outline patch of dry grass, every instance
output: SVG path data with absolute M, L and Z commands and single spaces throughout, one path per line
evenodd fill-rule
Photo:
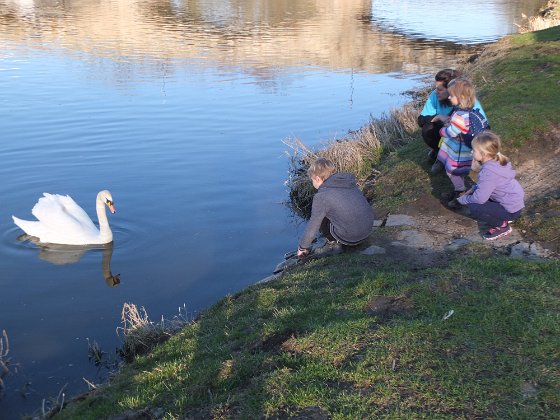
M 354 174 L 362 186 L 366 180 L 373 172 L 383 153 L 394 151 L 415 139 L 412 133 L 417 130 L 417 116 L 419 112 L 419 101 L 414 101 L 405 105 L 401 108 L 392 110 L 388 115 L 383 115 L 379 118 L 372 118 L 370 123 L 355 131 L 350 132 L 345 138 L 331 140 L 322 145 L 320 149 L 312 149 L 296 138 L 288 139 L 283 142 L 292 149 L 290 156 L 289 178 L 286 182 L 290 196 L 290 205 L 295 212 L 304 216 L 309 215 L 314 189 L 307 175 L 307 169 L 313 160 L 319 157 L 327 158 L 335 164 L 338 172 L 349 172 Z
M 534 17 L 529 17 L 525 23 L 519 27 L 519 33 L 525 33 L 532 32 L 549 28 L 560 25 L 560 18 L 553 18 L 547 17 L 538 16 Z
M 560 0 L 550 0 L 547 5 L 537 16 L 528 17 L 522 14 L 523 20 L 522 24 L 516 24 L 520 33 L 525 33 L 537 31 L 560 25 Z
M 117 328 L 117 334 L 123 338 L 123 344 L 120 350 L 121 356 L 128 362 L 132 361 L 137 355 L 145 354 L 158 344 L 163 342 L 184 327 L 188 322 L 185 315 L 184 316 L 179 308 L 179 315 L 168 321 L 162 317 L 161 321 L 157 323 L 150 321 L 147 313 L 144 307 L 138 308 L 137 305 L 130 303 L 124 303 L 121 314 L 122 326 Z

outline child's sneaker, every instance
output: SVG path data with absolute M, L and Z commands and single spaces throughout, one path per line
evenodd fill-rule
M 336 241 L 331 241 L 327 240 L 327 242 L 322 246 L 314 249 L 313 251 L 313 255 L 319 255 L 328 256 L 338 254 L 344 252 L 343 248 L 342 244 L 341 244 Z
M 501 226 L 494 227 L 489 229 L 487 233 L 483 235 L 483 238 L 487 240 L 495 240 L 502 237 L 507 235 L 512 232 L 512 228 L 511 227 L 508 223 L 507 221 L 504 221 Z

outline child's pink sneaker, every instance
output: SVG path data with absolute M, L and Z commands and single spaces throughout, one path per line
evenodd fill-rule
M 507 235 L 512 232 L 512 228 L 511 227 L 508 223 L 507 221 L 504 221 L 501 226 L 494 227 L 489 229 L 487 233 L 483 235 L 483 238 L 487 240 L 495 240 L 502 237 Z

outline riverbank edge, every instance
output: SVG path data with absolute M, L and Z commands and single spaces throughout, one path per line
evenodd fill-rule
M 232 302 L 232 305 L 235 305 L 235 301 L 242 298 L 240 297 L 245 293 L 250 293 L 254 292 L 254 286 L 249 288 L 245 291 L 239 293 L 234 296 L 228 296 L 222 301 L 215 305 L 215 307 L 210 308 L 204 313 L 208 314 L 212 312 L 216 307 L 223 306 L 225 302 Z M 304 274 L 300 273 L 294 275 L 298 276 L 309 277 L 314 277 L 313 271 L 321 268 L 321 263 L 316 263 L 310 266 L 303 269 L 306 273 Z M 330 262 L 323 264 L 329 265 L 327 264 L 344 265 L 347 263 L 347 258 L 354 258 L 351 256 L 341 256 L 343 257 L 338 257 L 334 260 Z M 165 415 L 166 411 L 160 411 L 160 409 L 153 409 L 154 408 L 148 409 L 152 416 L 159 417 L 158 413 L 165 417 L 172 418 L 173 415 L 169 413 Z M 142 370 L 142 365 L 146 359 L 151 359 L 153 364 L 153 359 L 161 355 L 161 351 L 157 351 L 152 354 L 145 357 L 143 361 L 138 361 L 134 363 L 139 363 L 139 369 Z M 111 392 L 106 390 L 101 391 L 97 391 L 95 396 L 92 395 L 85 397 L 85 401 L 79 402 L 79 404 L 88 404 L 87 400 L 93 396 L 98 402 L 100 398 L 102 401 L 104 397 L 100 396 L 100 392 Z M 133 403 L 133 400 L 128 403 L 129 409 L 133 409 L 135 407 L 140 410 L 144 410 L 144 406 L 142 403 L 138 404 Z M 60 413 L 63 418 L 68 415 L 68 416 L 72 417 L 73 413 L 67 408 Z M 261 347 L 265 347 L 271 344 L 270 342 L 267 343 L 266 338 L 263 338 L 260 343 Z M 498 42 L 503 42 L 507 43 L 518 35 L 515 36 L 507 37 L 507 39 Z M 126 410 L 124 406 L 121 408 L 114 411 L 115 413 L 122 412 Z M 535 266 L 530 265 L 530 270 L 535 270 Z M 222 366 L 222 370 L 227 370 L 228 366 Z M 285 341 L 289 340 L 290 336 L 285 336 Z M 291 335 L 297 336 L 297 330 Z M 229 367 L 233 370 L 233 365 Z M 225 377 L 227 377 L 227 373 L 224 373 Z M 399 203 L 400 206 L 404 203 Z M 178 335 L 184 334 L 183 332 Z M 529 385 L 532 386 L 534 389 L 534 385 Z M 228 414 L 225 413 L 227 418 Z M 114 377 L 113 380 L 117 380 Z M 77 404 L 75 401 L 73 404 Z M 203 317 L 206 316 L 208 315 L 203 315 Z M 104 416 L 104 414 L 101 415 Z

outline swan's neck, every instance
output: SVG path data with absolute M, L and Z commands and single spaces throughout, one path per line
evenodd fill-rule
M 112 242 L 112 232 L 109 226 L 106 211 L 105 204 L 99 198 L 96 202 L 96 209 L 100 230 L 100 238 L 106 242 Z
M 113 287 L 117 286 L 120 282 L 120 275 L 118 274 L 113 277 L 110 266 L 113 250 L 113 243 L 105 246 L 103 250 L 102 259 L 102 270 L 106 283 L 109 287 Z

